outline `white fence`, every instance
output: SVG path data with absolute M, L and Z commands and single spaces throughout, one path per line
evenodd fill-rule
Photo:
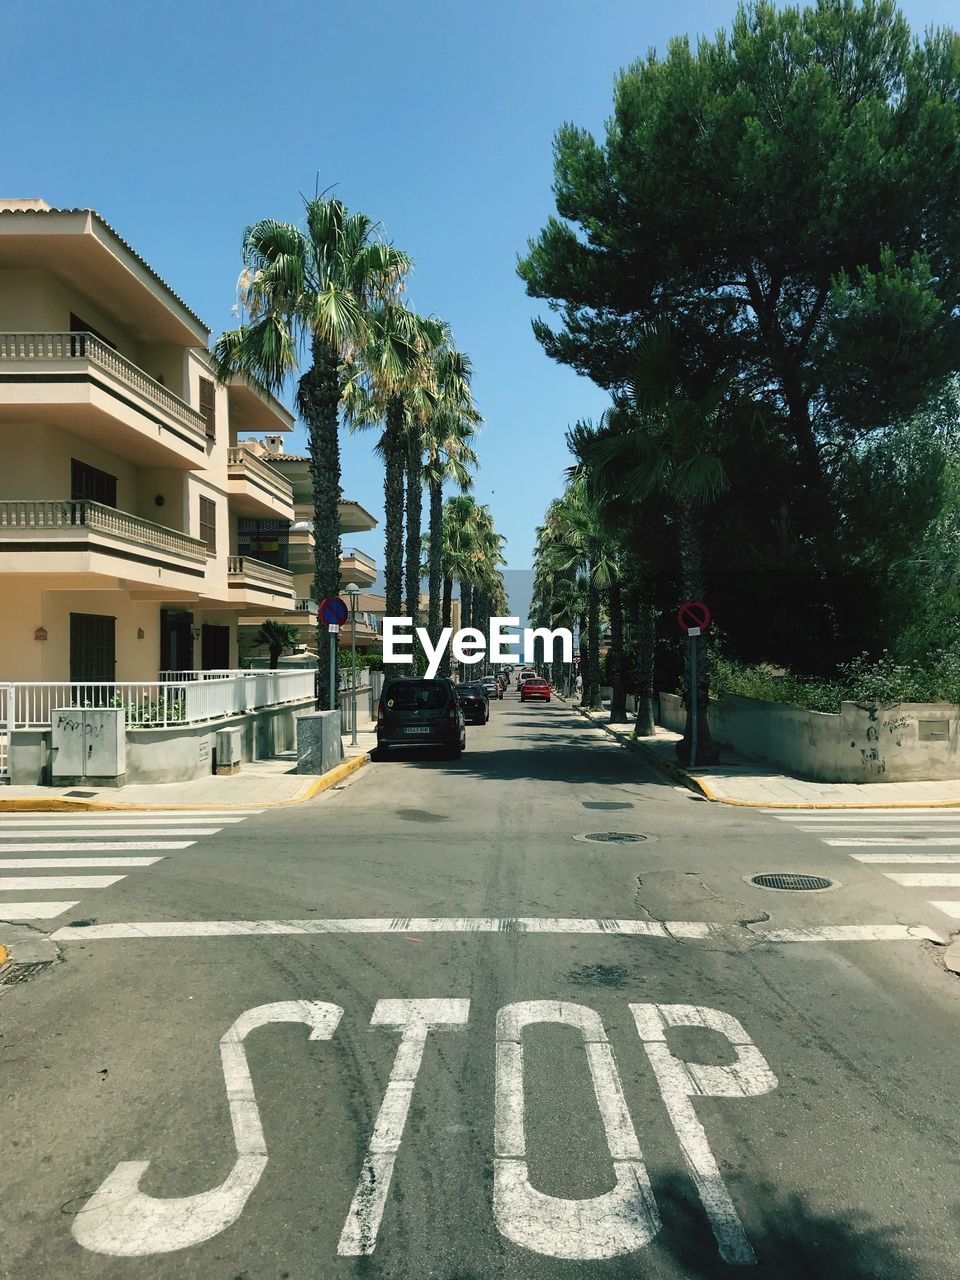
M 314 696 L 314 670 L 286 670 L 179 673 L 176 678 L 150 682 L 23 682 L 0 684 L 0 730 L 50 728 L 53 710 L 60 707 L 124 707 L 129 727 L 164 727 L 223 718 L 266 707 L 310 699 Z

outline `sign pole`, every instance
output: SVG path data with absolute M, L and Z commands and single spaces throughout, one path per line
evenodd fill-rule
M 352 595 L 351 602 L 352 606 L 351 617 L 352 682 L 352 729 L 351 746 L 357 746 L 357 735 L 357 677 L 356 654 L 356 594 Z
M 335 710 L 337 705 L 336 692 L 336 653 L 338 642 L 338 634 L 331 627 L 329 633 L 329 710 Z
M 690 699 L 691 721 L 691 741 L 689 766 L 693 769 L 696 765 L 696 759 L 698 740 L 698 722 L 699 706 L 697 666 L 697 644 L 700 628 L 689 628 L 690 656 Z

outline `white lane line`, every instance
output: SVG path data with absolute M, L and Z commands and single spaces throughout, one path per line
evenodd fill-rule
M 79 847 L 75 841 L 66 842 L 10 843 L 0 840 L 0 855 L 5 853 L 60 852 L 75 853 L 78 847 L 89 848 L 93 851 L 120 852 L 125 851 L 174 850 L 190 848 L 196 841 L 175 841 L 165 840 L 143 841 L 134 840 L 124 841 L 100 841 Z
M 447 918 L 383 917 L 289 920 L 225 920 L 121 923 L 91 926 L 70 931 L 71 940 L 81 933 L 94 938 L 179 937 L 217 937 L 322 934 L 417 934 L 421 933 L 594 934 L 664 938 L 706 938 L 715 927 L 705 922 L 658 922 L 631 920 L 542 918 Z
M 960 920 L 960 901 L 946 900 L 931 900 L 930 904 L 951 918 Z
M 63 913 L 78 905 L 77 901 L 28 901 L 26 902 L 0 902 L 0 920 L 7 922 L 34 919 L 50 919 Z
M 181 827 L 185 825 L 216 825 L 235 824 L 244 820 L 226 816 L 219 816 L 202 813 L 196 813 L 179 817 L 165 817 L 152 814 L 144 814 L 140 816 L 118 815 L 105 822 L 102 814 L 86 819 L 71 815 L 45 814 L 23 818 L 6 818 L 0 815 L 0 830 L 7 829 L 97 830 L 101 828 L 157 826 L 170 827 Z
M 545 934 L 597 934 L 626 937 L 633 936 L 667 939 L 676 938 L 704 939 L 725 934 L 724 926 L 708 922 L 662 922 L 543 918 L 448 918 L 384 917 L 288 920 L 215 920 L 122 922 L 63 929 L 52 935 L 53 941 L 77 941 L 81 939 L 210 938 L 335 934 L 499 933 L 511 936 Z M 881 924 L 833 926 L 766 931 L 751 929 L 752 934 L 764 941 L 883 941 L 927 939 L 942 941 L 939 936 L 919 925 Z
M 171 829 L 161 828 L 128 828 L 111 827 L 108 832 L 109 837 L 162 837 L 167 840 L 182 836 L 209 836 L 217 834 L 222 828 L 217 827 L 196 827 Z M 35 831 L 16 831 L 10 838 L 18 840 L 36 840 L 49 839 L 54 835 L 62 835 L 77 848 L 95 847 L 102 835 L 107 833 L 90 830 L 75 831 L 71 829 L 63 833 L 60 829 L 54 833 L 49 830 Z M 6 837 L 0 829 L 0 851 L 2 851 Z
M 960 873 L 903 873 L 885 872 L 885 877 L 903 886 L 910 887 L 948 887 L 953 888 L 960 887 Z
M 57 889 L 82 889 L 105 888 L 125 878 L 124 875 L 49 876 L 5 876 L 0 876 L 0 892 Z M 2 912 L 2 899 L 0 899 L 0 912 Z
M 943 943 L 944 939 L 926 926 L 892 924 L 888 925 L 842 925 L 765 930 L 753 929 L 754 934 L 766 941 L 787 943 L 808 942 L 910 941 L 927 940 Z
M 822 842 L 833 847 L 854 847 L 869 846 L 878 847 L 960 847 L 960 837 L 934 837 L 930 836 L 908 837 L 885 837 L 879 838 L 869 837 L 847 838 L 836 838 L 826 839 Z
M 0 873 L 14 870 L 37 869 L 52 870 L 75 869 L 94 867 L 99 868 L 117 868 L 146 867 L 163 860 L 161 855 L 151 857 L 120 857 L 44 858 L 0 859 Z
M 879 853 L 851 854 L 850 857 L 860 862 L 870 864 L 955 864 L 960 863 L 960 853 L 947 853 Z

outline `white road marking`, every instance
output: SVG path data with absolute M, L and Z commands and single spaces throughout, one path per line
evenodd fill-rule
M 77 901 L 44 901 L 22 902 L 8 902 L 0 900 L 0 921 L 7 922 L 35 919 L 51 919 L 69 910 L 78 905 Z
M 892 809 L 850 809 L 846 811 L 829 810 L 813 808 L 786 810 L 764 809 L 759 811 L 770 817 L 787 822 L 826 821 L 847 821 L 851 822 L 868 821 L 894 821 L 901 816 L 914 819 L 918 817 L 931 820 L 941 819 L 947 821 L 960 819 L 960 806 L 932 810 L 928 807 L 917 806 Z
M 716 931 L 716 926 L 703 922 L 663 922 L 566 918 L 449 918 L 384 917 L 344 919 L 162 921 L 96 925 L 70 931 L 70 940 L 77 940 L 77 935 L 98 939 L 139 938 L 263 936 L 325 934 L 499 933 L 510 935 L 527 934 L 592 934 L 670 939 L 677 938 L 702 939 Z
M 469 1016 L 470 1001 L 465 999 L 388 1000 L 378 1000 L 370 1024 L 402 1028 L 402 1035 L 386 1091 L 375 1124 L 356 1190 L 336 1249 L 339 1256 L 357 1256 L 373 1254 L 408 1113 L 430 1027 L 466 1024 Z
M 928 824 L 920 825 L 915 823 L 903 824 L 882 824 L 878 823 L 860 824 L 845 824 L 833 823 L 814 826 L 797 826 L 790 829 L 810 834 L 849 834 L 853 832 L 874 837 L 886 834 L 899 835 L 905 834 L 924 835 L 939 835 L 960 833 L 960 823 L 954 820 L 949 823 Z
M 208 836 L 217 834 L 222 828 L 216 827 L 197 827 L 170 829 L 164 828 L 126 828 L 110 827 L 109 838 L 120 837 L 143 837 L 147 836 L 162 837 L 167 841 L 181 836 Z M 86 829 L 82 831 L 55 832 L 58 837 L 62 835 L 75 848 L 96 847 L 105 831 L 97 831 Z M 49 840 L 53 833 L 49 830 L 41 831 L 17 831 L 12 838 L 18 840 Z M 0 852 L 6 847 L 2 830 L 0 830 Z
M 951 918 L 960 920 L 960 901 L 942 900 L 931 900 L 930 904 Z
M 823 843 L 833 847 L 960 847 L 960 837 L 919 836 L 915 837 L 892 837 L 872 837 L 838 838 L 825 839 Z
M 105 888 L 125 878 L 124 875 L 49 876 L 12 876 L 2 875 L 0 879 L 0 892 L 16 891 L 21 892 L 34 890 L 65 889 Z M 2 911 L 2 899 L 0 899 L 0 911 Z
M 222 828 L 226 824 L 234 825 L 241 820 L 225 817 L 208 817 L 200 813 L 187 816 L 170 818 L 147 814 L 140 816 L 119 815 L 108 821 L 103 821 L 100 816 L 88 819 L 78 818 L 72 815 L 61 816 L 44 814 L 31 818 L 6 818 L 0 813 L 0 832 L 10 828 L 20 833 L 25 830 L 78 831 L 93 831 L 132 827 L 139 828 L 148 827 L 181 828 L 185 825 Z
M 765 930 L 751 930 L 758 936 L 769 942 L 787 943 L 802 942 L 916 941 L 927 940 L 941 943 L 945 940 L 938 934 L 925 926 L 891 924 L 887 925 L 846 925 L 818 926 Z
M 777 1088 L 777 1078 L 738 1020 L 719 1010 L 688 1005 L 633 1004 L 629 1005 L 659 1086 L 661 1095 L 714 1234 L 722 1260 L 733 1266 L 756 1265 L 756 1258 L 710 1148 L 705 1132 L 690 1099 L 702 1096 L 720 1098 L 760 1096 Z M 721 1066 L 685 1062 L 671 1053 L 665 1040 L 667 1026 L 700 1027 L 716 1031 L 727 1039 L 738 1057 L 734 1064 Z
M 0 873 L 10 870 L 43 869 L 100 868 L 128 868 L 149 866 L 164 859 L 160 855 L 151 857 L 111 857 L 39 858 L 0 859 Z
M 264 812 L 258 808 L 239 812 L 235 809 L 199 809 L 194 810 L 180 810 L 173 813 L 161 810 L 123 810 L 43 812 L 11 811 L 0 813 L 0 826 L 12 826 L 42 824 L 85 824 L 95 825 L 101 823 L 203 823 L 210 821 L 221 823 L 241 823 L 250 816 Z
M 119 1162 L 73 1219 L 72 1233 L 79 1244 L 92 1252 L 118 1257 L 144 1256 L 183 1249 L 208 1240 L 236 1221 L 260 1179 L 267 1162 L 267 1152 L 243 1040 L 255 1028 L 274 1022 L 302 1022 L 310 1027 L 310 1040 L 330 1040 L 344 1011 L 338 1006 L 321 1001 L 284 1001 L 249 1009 L 234 1022 L 220 1041 L 221 1060 L 237 1155 L 234 1165 L 224 1182 L 208 1191 L 185 1197 L 159 1198 L 140 1192 L 139 1185 L 150 1161 Z
M 590 1260 L 616 1257 L 646 1246 L 661 1228 L 660 1219 L 612 1051 L 597 1012 L 582 1005 L 555 1001 L 529 1001 L 504 1006 L 497 1015 L 494 1189 L 494 1215 L 499 1232 L 512 1242 L 545 1256 L 575 1260 Z M 531 1185 L 526 1160 L 522 1030 L 529 1024 L 560 1023 L 580 1030 L 617 1183 L 611 1191 L 589 1199 L 567 1199 L 540 1192 Z
M 944 873 L 940 872 L 920 873 L 903 873 L 885 872 L 885 877 L 901 885 L 911 887 L 960 887 L 960 873 Z
M 870 853 L 868 854 L 852 854 L 851 857 L 859 862 L 871 864 L 953 864 L 960 863 L 960 853 L 898 853 L 894 854 L 880 853 Z
M 178 841 L 164 840 L 146 841 L 130 840 L 128 841 L 100 841 L 84 846 L 96 851 L 122 851 L 173 850 L 190 848 L 196 841 Z M 60 852 L 75 853 L 78 847 L 75 841 L 65 842 L 9 843 L 0 839 L 0 855 L 7 853 Z

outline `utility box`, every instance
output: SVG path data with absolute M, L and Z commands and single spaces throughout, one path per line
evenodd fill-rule
M 217 730 L 215 742 L 216 764 L 216 774 L 221 777 L 240 773 L 242 752 L 242 732 L 239 727 Z
M 124 786 L 126 745 L 124 708 L 68 708 L 53 709 L 52 716 L 52 785 L 91 784 L 108 787 Z

